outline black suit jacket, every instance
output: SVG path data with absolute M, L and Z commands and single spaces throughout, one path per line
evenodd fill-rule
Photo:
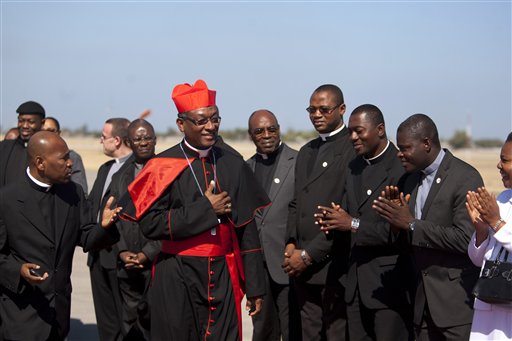
M 21 177 L 24 173 L 27 166 L 26 161 L 26 150 L 22 156 L 21 154 L 21 161 L 25 160 L 25 163 L 23 165 L 17 164 L 13 164 L 12 159 L 13 153 L 21 152 L 15 148 L 23 143 L 20 138 L 13 140 L 5 140 L 0 142 L 0 187 L 6 185 L 8 176 L 8 173 L 12 175 L 14 173 L 18 172 Z M 18 170 L 8 170 L 9 167 L 18 167 Z
M 284 285 L 289 284 L 289 278 L 284 272 L 281 266 L 283 258 L 285 243 L 287 220 L 288 206 L 293 197 L 295 179 L 294 172 L 297 151 L 289 147 L 283 143 L 282 149 L 275 170 L 268 195 L 273 205 L 263 209 L 256 214 L 255 218 L 264 255 L 268 270 L 272 279 L 277 283 Z M 257 159 L 255 154 L 247 162 L 252 171 L 255 171 Z
M 423 207 L 421 220 L 416 221 L 411 241 L 413 248 L 416 267 L 419 272 L 415 303 L 415 323 L 420 324 L 426 302 L 436 326 L 443 328 L 471 323 L 473 314 L 473 298 L 471 292 L 479 274 L 479 269 L 473 265 L 467 254 L 467 248 L 474 229 L 465 207 L 467 191 L 484 185 L 478 170 L 454 156 L 446 149 L 446 153 L 440 165 Z M 405 176 L 403 188 L 404 193 L 411 193 L 410 208 L 414 213 L 417 192 L 421 177 L 418 172 Z
M 2 323 L 0 339 L 33 340 L 45 340 L 49 336 L 52 325 L 56 326 L 61 337 L 67 335 L 69 328 L 71 289 L 71 278 L 72 260 L 76 245 L 80 245 L 87 251 L 93 248 L 101 248 L 116 242 L 119 237 L 116 228 L 105 230 L 95 223 L 85 199 L 82 188 L 72 182 L 52 186 L 55 193 L 55 227 L 47 226 L 35 194 L 37 190 L 32 187 L 27 176 L 21 176 L 19 182 L 8 184 L 0 190 L 0 273 L 0 316 Z M 27 282 L 19 276 L 22 263 L 34 263 L 40 265 L 42 270 L 50 275 L 45 281 L 35 285 Z
M 96 219 L 99 212 L 102 210 L 111 194 L 111 183 L 102 197 L 102 195 L 107 176 L 111 167 L 115 162 L 115 160 L 109 160 L 100 166 L 96 179 L 90 192 L 88 198 L 88 202 L 92 209 L 92 213 Z M 102 250 L 98 251 L 89 252 L 87 264 L 90 268 L 95 261 L 100 261 L 101 266 L 107 269 L 117 269 L 117 257 L 118 253 L 116 247 L 115 246 L 110 246 Z M 127 165 L 127 160 L 118 171 L 122 171 Z
M 381 309 L 411 304 L 411 291 L 414 280 L 414 271 L 412 265 L 412 260 L 407 245 L 406 233 L 400 233 L 396 235 L 391 231 L 389 223 L 378 215 L 372 207 L 373 201 L 377 199 L 387 185 L 396 185 L 405 172 L 397 155 L 398 151 L 391 141 L 387 149 L 374 164 L 370 165 L 360 156 L 356 157 L 349 165 L 351 175 L 347 177 L 347 182 L 345 198 L 347 211 L 351 216 L 360 218 L 360 225 L 357 233 L 352 234 L 350 264 L 346 279 L 345 300 L 349 303 L 353 301 L 357 287 L 359 287 L 361 301 L 368 309 Z
M 350 247 L 350 232 L 324 234 L 315 223 L 314 214 L 318 212 L 317 205 L 330 206 L 332 202 L 341 203 L 348 169 L 348 163 L 354 158 L 355 154 L 349 138 L 348 128 L 344 128 L 341 132 L 329 138 L 329 148 L 320 154 L 323 143 L 320 137 L 311 141 L 301 148 L 298 154 L 295 169 L 295 180 L 294 199 L 290 202 L 287 229 L 287 243 L 294 243 L 297 248 L 305 249 L 315 262 L 296 279 L 307 283 L 325 285 L 327 278 L 337 281 L 340 276 L 346 272 L 348 263 L 348 255 Z M 308 166 L 312 166 L 310 174 L 308 174 Z M 335 261 L 331 262 L 332 257 Z
M 148 263 L 145 264 L 145 270 L 149 270 L 152 262 L 161 250 L 161 242 L 150 240 L 144 237 L 138 223 L 124 220 L 119 220 L 116 224 L 120 234 L 120 239 L 114 248 L 118 253 L 124 251 L 130 251 L 135 253 L 142 252 L 148 257 Z M 132 155 L 125 163 L 121 169 L 113 175 L 110 187 L 110 195 L 113 195 L 117 200 L 127 193 L 127 188 L 134 179 L 135 165 L 135 159 Z M 123 263 L 118 259 L 118 277 L 127 278 L 133 274 L 139 273 L 141 269 L 126 270 Z

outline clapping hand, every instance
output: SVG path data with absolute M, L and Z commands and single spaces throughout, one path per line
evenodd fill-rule
M 330 230 L 349 231 L 351 230 L 351 226 L 352 216 L 350 215 L 337 204 L 331 202 L 331 207 L 319 206 L 318 207 L 319 212 L 314 214 L 315 223 L 319 225 L 321 230 L 328 234 Z
M 501 217 L 500 215 L 499 208 L 496 201 L 496 197 L 494 194 L 490 194 L 485 187 L 479 187 L 476 192 L 472 191 L 468 191 L 468 201 L 473 208 L 478 212 L 482 221 L 490 226 L 494 226 L 498 221 Z
M 374 200 L 372 207 L 376 210 L 379 215 L 388 221 L 393 228 L 398 229 L 409 229 L 409 223 L 415 219 L 410 212 L 408 205 L 410 198 L 410 194 L 405 195 L 395 186 L 386 186 L 385 190 L 381 192 L 381 196 L 379 196 L 377 200 Z

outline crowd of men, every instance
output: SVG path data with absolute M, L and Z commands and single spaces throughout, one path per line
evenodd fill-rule
M 281 140 L 278 119 L 269 109 L 256 110 L 248 117 L 248 132 L 257 152 L 247 161 L 218 135 L 221 119 L 215 93 L 201 79 L 194 84 L 178 84 L 171 94 L 178 113 L 175 123 L 184 137 L 178 144 L 155 156 L 156 136 L 153 126 L 144 119 L 109 118 L 104 124 L 101 137 L 104 155 L 112 158 L 100 167 L 89 195 L 81 156 L 69 149 L 61 137 L 58 119 L 46 117 L 44 108 L 33 100 L 19 105 L 15 139 L 0 142 L 0 340 L 64 340 L 69 330 L 71 285 L 70 276 L 74 247 L 80 244 L 89 254 L 88 260 L 99 340 L 241 340 L 242 297 L 247 296 L 246 312 L 253 318 L 253 340 L 468 340 L 472 318 L 472 290 L 479 273 L 466 253 L 474 229 L 465 207 L 466 193 L 484 185 L 479 172 L 441 147 L 436 126 L 428 116 L 416 113 L 403 121 L 397 129 L 396 146 L 388 139 L 383 113 L 376 105 L 366 104 L 356 107 L 347 119 L 344 96 L 339 86 L 324 84 L 313 91 L 306 112 L 319 136 L 296 151 Z

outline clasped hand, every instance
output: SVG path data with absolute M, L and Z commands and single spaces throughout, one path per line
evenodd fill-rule
M 143 268 L 148 259 L 147 259 L 146 255 L 142 252 L 135 253 L 130 251 L 124 251 L 119 254 L 119 258 L 123 261 L 125 269 L 142 268 Z
M 296 277 L 300 275 L 307 267 L 307 266 L 301 256 L 301 249 L 296 249 L 294 244 L 288 244 L 285 249 L 284 256 L 284 260 L 282 266 L 285 273 L 290 277 Z

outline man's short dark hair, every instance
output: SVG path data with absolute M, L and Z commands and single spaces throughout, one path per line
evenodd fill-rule
M 352 111 L 351 116 L 363 113 L 365 113 L 367 118 L 372 124 L 375 128 L 376 127 L 380 124 L 385 124 L 383 115 L 380 109 L 376 106 L 372 104 L 364 104 L 359 106 Z
M 509 133 L 506 139 L 505 143 L 512 142 L 512 132 L 510 133 Z
M 337 104 L 344 104 L 344 98 L 342 90 L 337 86 L 332 84 L 326 84 L 319 86 L 314 92 L 314 93 L 323 92 L 328 92 L 332 94 Z
M 110 118 L 104 123 L 108 124 L 107 123 L 112 125 L 112 136 L 115 137 L 120 137 L 124 143 L 127 143 L 128 133 L 128 126 L 130 125 L 130 121 L 128 119 L 124 118 Z
M 411 136 L 418 140 L 429 138 L 432 142 L 433 145 L 440 148 L 440 144 L 437 127 L 431 118 L 424 114 L 414 114 L 401 123 L 398 128 L 397 132 L 403 131 L 407 131 Z
M 45 120 L 53 120 L 55 123 L 57 130 L 58 131 L 60 131 L 60 124 L 58 120 L 56 118 L 52 117 L 46 117 Z

